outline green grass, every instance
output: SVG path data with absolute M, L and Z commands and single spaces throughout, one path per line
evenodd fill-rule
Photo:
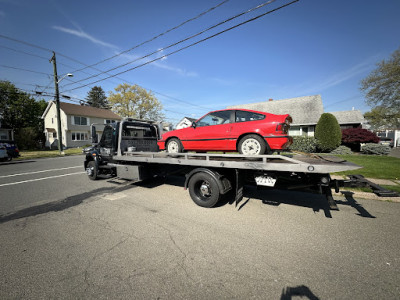
M 20 152 L 20 157 L 15 159 L 18 160 L 22 160 L 39 158 L 52 157 L 58 157 L 62 156 L 75 155 L 82 154 L 82 148 L 72 148 L 64 150 L 65 155 L 60 155 L 60 152 L 57 150 L 52 150 L 36 151 L 24 150 Z
M 360 169 L 343 172 L 333 173 L 336 175 L 343 175 L 358 174 L 362 175 L 367 178 L 387 179 L 392 180 L 399 180 L 400 176 L 400 159 L 398 158 L 387 156 L 361 155 L 336 155 L 339 157 L 363 167 L 364 168 Z

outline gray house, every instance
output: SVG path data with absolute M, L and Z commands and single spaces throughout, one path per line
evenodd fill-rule
M 290 114 L 293 119 L 289 133 L 290 135 L 295 136 L 301 135 L 308 136 L 314 136 L 315 127 L 321 115 L 324 111 L 321 96 L 319 95 L 314 95 L 312 96 L 308 96 L 293 98 L 278 100 L 269 99 L 268 101 L 241 105 L 229 106 L 226 108 L 238 108 L 254 110 L 277 114 Z M 342 129 L 351 128 L 362 127 L 366 122 L 362 114 L 359 110 L 354 110 L 350 111 L 331 112 L 337 119 Z

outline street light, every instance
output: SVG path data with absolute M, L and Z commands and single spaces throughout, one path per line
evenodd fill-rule
M 60 154 L 60 155 L 64 154 L 63 150 L 62 139 L 61 124 L 61 120 L 59 94 L 59 89 L 58 84 L 66 77 L 73 77 L 73 74 L 69 73 L 65 74 L 59 81 L 58 78 L 57 74 L 56 57 L 54 50 L 53 52 L 53 56 L 50 60 L 50 62 L 53 62 L 54 77 L 55 89 L 56 100 L 57 120 L 58 140 L 58 147 Z

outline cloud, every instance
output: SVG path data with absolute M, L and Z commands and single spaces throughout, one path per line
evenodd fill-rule
M 53 26 L 52 28 L 59 31 L 66 33 L 82 38 L 86 39 L 90 41 L 95 44 L 109 48 L 116 49 L 118 49 L 118 47 L 114 45 L 100 40 L 90 35 L 82 30 L 83 29 L 78 28 L 78 30 L 74 29 L 67 28 L 60 26 Z
M 314 83 L 307 86 L 312 86 L 312 88 L 306 89 L 299 94 L 307 94 L 318 93 L 322 91 L 336 86 L 359 75 L 364 73 L 370 70 L 375 63 L 377 58 L 376 54 L 375 56 L 370 57 L 365 60 L 364 61 L 345 70 L 332 75 L 324 80 L 319 82 Z M 306 85 L 302 84 L 304 86 Z
M 150 65 L 173 72 L 185 77 L 197 77 L 198 73 L 192 71 L 188 71 L 184 69 L 176 67 L 171 66 L 164 63 L 164 62 L 166 58 L 165 56 L 164 58 L 161 50 L 161 55 L 158 55 L 157 59 L 158 58 L 162 57 L 160 60 L 151 63 Z M 133 61 L 137 60 L 136 64 L 139 65 L 150 61 L 154 59 L 154 58 L 149 57 L 139 60 L 138 59 L 143 56 L 141 56 L 133 54 L 129 54 L 125 53 L 119 56 L 124 59 L 127 62 Z M 129 66 L 131 67 L 135 66 L 133 64 Z M 118 55 L 118 52 L 114 53 Z

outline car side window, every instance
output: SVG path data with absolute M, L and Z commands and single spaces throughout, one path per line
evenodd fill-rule
M 231 111 L 221 111 L 217 112 L 209 113 L 197 122 L 197 127 L 211 126 L 214 125 L 226 124 L 231 123 L 230 119 Z
M 265 115 L 260 114 L 246 111 L 236 111 L 236 115 L 235 120 L 237 122 L 245 122 L 250 121 L 261 120 L 265 118 Z

